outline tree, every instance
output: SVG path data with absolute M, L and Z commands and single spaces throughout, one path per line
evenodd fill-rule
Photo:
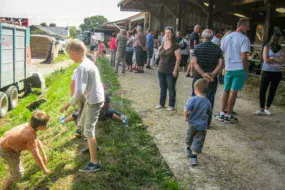
M 47 27 L 47 24 L 44 22 L 40 24 L 41 26 L 46 27 Z
M 69 29 L 70 35 L 71 38 L 75 38 L 77 34 L 76 29 L 76 27 L 75 26 L 71 26 Z
M 108 22 L 107 18 L 104 18 L 106 17 L 99 15 L 95 15 L 97 16 L 88 17 L 84 19 L 84 23 L 80 25 L 81 30 L 84 31 L 88 30 L 92 30 L 92 28 L 99 27 L 103 24 L 107 22 Z
M 56 27 L 56 24 L 55 23 L 51 23 L 50 22 L 49 27 Z

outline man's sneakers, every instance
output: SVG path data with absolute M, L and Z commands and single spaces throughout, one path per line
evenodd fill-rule
M 83 172 L 87 173 L 96 172 L 100 170 L 100 166 L 99 163 L 95 164 L 94 164 L 90 162 L 89 164 L 82 169 L 79 170 L 79 172 Z
M 234 115 L 228 116 L 218 114 L 214 116 L 215 120 L 217 120 L 221 122 L 228 123 L 237 123 L 238 121 L 238 119 L 233 116 Z
M 218 114 L 214 116 L 214 119 L 220 121 L 220 122 L 224 122 L 225 116 L 223 115 Z
M 230 117 L 225 117 L 224 119 L 224 123 L 237 123 L 238 121 L 239 120 L 231 115 Z
M 191 147 L 185 147 L 185 154 L 187 157 L 191 157 L 191 152 L 192 152 L 190 148 Z

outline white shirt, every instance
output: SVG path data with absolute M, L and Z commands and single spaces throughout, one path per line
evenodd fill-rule
M 93 34 L 91 37 L 91 45 L 95 46 L 97 43 L 96 38 Z
M 250 50 L 250 42 L 248 38 L 246 36 L 239 32 L 233 32 L 229 34 L 228 34 L 222 42 L 221 48 L 225 55 L 225 67 L 226 71 L 244 70 L 243 66 L 241 58 L 241 54 L 245 52 L 249 52 Z
M 213 43 L 219 46 L 220 46 L 220 39 L 215 36 L 214 36 L 212 40 Z
M 76 70 L 75 74 L 72 75 L 75 79 L 75 91 L 73 96 L 70 101 L 71 104 L 74 105 L 80 100 L 83 94 L 85 98 L 87 103 L 92 104 L 97 104 L 105 101 L 104 91 L 103 86 L 101 80 L 99 71 L 97 67 L 92 61 L 87 58 L 86 57 Z

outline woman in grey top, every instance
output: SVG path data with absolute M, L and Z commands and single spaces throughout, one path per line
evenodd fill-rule
M 258 115 L 272 115 L 272 114 L 269 110 L 270 107 L 273 101 L 275 94 L 275 93 L 282 78 L 282 65 L 285 61 L 285 49 L 282 49 L 281 44 L 283 39 L 281 35 L 279 34 L 274 34 L 269 42 L 265 47 L 264 45 L 263 55 L 264 63 L 263 63 L 261 79 L 260 86 L 259 98 L 260 104 L 260 110 L 257 111 L 253 114 Z M 266 93 L 269 86 L 269 90 L 267 100 L 266 99 Z M 265 104 L 266 102 L 266 106 L 265 108 Z

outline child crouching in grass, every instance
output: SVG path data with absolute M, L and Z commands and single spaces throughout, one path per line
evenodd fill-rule
M 18 126 L 6 132 L 0 139 L 0 155 L 9 166 L 9 176 L 3 188 L 4 189 L 10 189 L 14 182 L 16 182 L 20 180 L 22 176 L 24 171 L 20 158 L 21 152 L 27 150 L 31 152 L 36 164 L 38 164 L 45 174 L 49 174 L 52 172 L 46 168 L 47 161 L 47 157 L 43 148 L 41 142 L 37 137 L 37 132 L 40 131 L 45 130 L 50 119 L 50 116 L 46 113 L 42 111 L 36 110 L 33 114 L 29 122 L 29 123 Z
M 126 117 L 120 113 L 114 110 L 110 107 L 110 98 L 109 94 L 106 90 L 106 85 L 102 85 L 104 86 L 105 93 L 104 91 L 105 99 L 104 105 L 100 112 L 99 116 L 99 120 L 105 120 L 106 118 L 110 118 L 117 121 L 121 122 L 124 126 L 126 126 L 128 125 L 128 121 Z M 80 113 L 77 109 L 72 115 L 66 116 L 62 116 L 60 119 L 60 123 L 63 124 L 73 121 L 75 121 L 75 123 L 77 123 L 76 120 L 77 121 L 80 114 Z M 64 107 L 64 108 L 68 108 L 70 105 L 68 102 Z M 77 132 L 75 136 L 80 137 L 80 136 Z
M 206 93 L 208 89 L 208 82 L 204 79 L 200 79 L 195 82 L 194 87 L 195 92 L 196 96 L 189 99 L 186 104 L 184 109 L 184 113 L 185 117 L 188 122 L 188 127 L 187 131 L 186 144 L 185 150 L 186 156 L 190 157 L 190 162 L 192 166 L 198 165 L 198 161 L 197 157 L 198 153 L 201 153 L 205 141 L 207 129 L 209 127 L 209 123 L 212 116 L 212 107 L 210 101 L 206 97 Z

